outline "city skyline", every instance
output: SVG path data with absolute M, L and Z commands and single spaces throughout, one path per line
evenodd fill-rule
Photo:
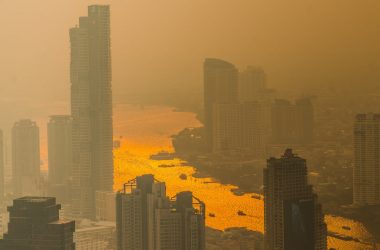
M 159 4 L 117 3 L 113 0 L 95 3 L 69 1 L 57 3 L 63 13 L 57 13 L 55 7 L 40 17 L 38 7 L 23 3 L 13 17 L 21 17 L 18 24 L 6 22 L 4 34 L 15 34 L 7 29 L 25 22 L 31 12 L 36 16 L 20 32 L 31 41 L 27 50 L 22 45 L 26 39 L 4 38 L 4 46 L 15 53 L 4 52 L 10 63 L 20 57 L 8 41 L 13 40 L 25 54 L 25 63 L 32 54 L 35 61 L 25 70 L 24 61 L 19 62 L 19 71 L 6 64 L 3 70 L 9 78 L 0 88 L 0 249 L 51 249 L 55 247 L 70 250 L 294 250 L 373 250 L 380 247 L 380 101 L 377 84 L 380 80 L 376 44 L 380 37 L 372 33 L 376 28 L 372 21 L 380 20 L 371 8 L 378 5 L 365 3 L 356 8 L 348 1 L 339 18 L 334 15 L 339 6 L 326 0 L 316 3 L 298 3 L 297 8 L 278 4 L 238 1 L 234 4 L 223 2 L 174 3 L 170 5 L 166 0 Z M 282 6 L 289 10 L 274 18 L 252 17 L 252 6 L 263 7 L 261 14 L 273 11 Z M 46 30 L 53 28 L 50 41 L 36 24 L 31 35 L 28 26 L 39 22 L 43 18 Z M 52 62 L 47 60 L 58 45 L 61 49 Z M 42 44 L 48 56 L 37 56 Z M 134 36 L 126 36 L 131 29 L 140 29 Z M 13 4 L 5 0 L 2 4 L 12 9 Z M 24 86 L 25 76 L 29 76 L 29 86 Z M 141 10 L 140 22 L 133 23 Z M 40 75 L 42 79 L 36 84 L 35 75 Z M 353 17 L 353 21 L 342 23 L 348 17 Z M 50 15 L 57 17 L 54 26 Z M 252 20 L 268 20 L 261 24 Z M 352 47 L 364 42 L 367 46 Z M 74 10 L 63 12 L 71 6 Z M 156 13 L 149 12 L 155 7 Z

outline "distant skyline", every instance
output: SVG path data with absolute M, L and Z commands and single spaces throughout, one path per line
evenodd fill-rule
M 301 86 L 297 91 L 304 92 L 307 85 L 342 83 L 343 87 L 357 82 L 357 86 L 379 80 L 380 54 L 380 34 L 378 30 L 380 19 L 378 12 L 380 2 L 371 0 L 358 2 L 353 0 L 341 2 L 324 0 L 316 2 L 293 0 L 287 2 L 242 0 L 235 1 L 197 0 L 189 2 L 164 0 L 159 2 L 110 0 L 106 1 L 69 0 L 61 1 L 41 0 L 37 1 L 19 0 L 1 0 L 0 5 L 2 32 L 0 46 L 1 62 L 0 77 L 0 112 L 4 113 L 4 117 L 0 116 L 0 126 L 4 121 L 8 111 L 13 108 L 13 120 L 26 116 L 33 117 L 47 103 L 68 110 L 70 84 L 69 79 L 69 38 L 67 32 L 76 22 L 78 16 L 82 15 L 88 4 L 111 4 L 111 12 L 114 89 L 115 100 L 128 100 L 124 97 L 134 93 L 173 86 L 193 85 L 200 87 L 202 83 L 202 63 L 205 57 L 213 57 L 225 59 L 239 66 L 246 65 L 260 65 L 267 73 L 269 86 L 279 88 L 294 85 Z

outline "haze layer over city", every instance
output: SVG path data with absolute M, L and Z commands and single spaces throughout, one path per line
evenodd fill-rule
M 380 20 L 378 1 L 272 1 L 240 0 L 232 1 L 156 1 L 0 0 L 0 18 L 2 30 L 0 38 L 0 231 L 0 249 L 189 250 L 335 250 L 373 250 L 380 247 Z

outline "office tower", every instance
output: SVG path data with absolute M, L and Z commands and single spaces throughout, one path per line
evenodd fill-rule
M 238 100 L 238 71 L 234 65 L 228 62 L 219 59 L 207 58 L 204 63 L 204 113 L 205 135 L 207 145 L 210 151 L 211 150 L 213 138 L 213 105 L 219 103 L 236 103 Z
M 289 101 L 279 99 L 275 101 L 272 107 L 272 124 L 273 142 L 279 144 L 308 144 L 312 143 L 313 139 L 314 127 L 314 115 L 313 106 L 309 98 L 304 98 L 302 99 L 298 99 L 294 104 Z
M 75 221 L 70 221 L 60 220 L 59 215 L 60 205 L 56 203 L 55 198 L 41 197 L 24 197 L 13 200 L 13 206 L 8 207 L 9 217 L 8 231 L 0 242 L 0 249 L 15 250 L 30 250 L 34 249 L 47 250 L 75 250 L 75 245 L 73 241 L 73 234 L 75 230 Z
M 48 132 L 48 162 L 49 170 L 48 175 L 49 187 L 48 189 L 49 195 L 56 197 L 59 202 L 66 202 L 68 193 L 67 187 L 68 181 L 71 175 L 72 161 L 72 120 L 70 116 L 64 115 L 54 115 L 56 116 L 51 116 L 47 126 Z
M 3 132 L 4 131 L 0 130 L 0 213 L 2 209 L 5 202 L 4 182 L 5 180 L 4 157 L 4 139 Z
M 166 190 L 165 183 L 159 182 L 155 180 L 153 175 L 142 175 L 124 185 L 124 189 L 117 193 L 116 214 L 117 250 L 185 250 L 190 249 L 205 250 L 205 204 L 193 196 L 191 192 L 183 192 L 170 199 L 166 196 Z
M 265 104 L 258 102 L 246 102 L 248 103 L 224 104 L 215 104 L 213 112 L 213 143 L 212 148 L 214 152 L 218 152 L 227 150 L 242 149 L 246 149 L 252 151 L 257 158 L 264 158 L 266 154 L 267 136 L 267 125 L 265 121 L 267 108 Z
M 374 114 L 371 113 L 367 114 L 357 114 L 354 126 L 354 152 L 355 160 L 353 178 L 354 204 L 359 206 L 372 205 L 380 205 L 380 153 L 379 149 L 380 143 L 380 114 Z
M 269 96 L 270 92 L 266 87 L 266 75 L 264 71 L 260 68 L 249 66 L 244 71 L 240 72 L 239 77 L 239 102 L 250 102 L 257 101 L 265 96 Z
M 317 200 L 317 196 L 313 193 L 312 186 L 308 184 L 306 160 L 294 155 L 291 149 L 287 149 L 281 158 L 270 158 L 267 162 L 267 167 L 264 171 L 264 197 L 265 231 L 265 250 L 327 250 L 327 245 L 326 239 L 327 231 L 321 206 Z
M 38 195 L 40 191 L 40 153 L 39 130 L 35 122 L 28 120 L 20 120 L 13 125 L 12 132 L 12 167 L 13 189 L 13 194 L 17 197 L 28 195 Z
M 95 191 L 113 191 L 113 157 L 112 152 L 113 146 L 112 113 L 111 70 L 110 35 L 110 11 L 109 6 L 100 5 L 88 6 L 88 17 L 80 17 L 78 26 L 70 30 L 71 52 L 71 100 L 72 124 L 73 158 L 72 181 L 72 212 L 75 217 L 95 218 Z

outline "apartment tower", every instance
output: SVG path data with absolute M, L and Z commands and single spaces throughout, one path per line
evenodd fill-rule
M 317 202 L 317 196 L 313 193 L 312 186 L 308 184 L 306 161 L 294 154 L 291 149 L 287 149 L 281 158 L 270 158 L 267 162 L 267 167 L 264 171 L 264 206 L 265 232 L 264 236 L 265 242 L 265 250 L 327 250 L 327 230 L 321 205 Z
M 361 206 L 372 205 L 380 205 L 380 114 L 374 114 L 371 113 L 367 114 L 357 114 L 354 126 L 354 154 L 355 158 L 354 165 L 354 174 L 353 189 L 354 193 L 353 197 L 355 205 Z
M 15 123 L 12 129 L 12 169 L 13 191 L 14 196 L 19 197 L 29 195 L 39 195 L 41 190 L 40 183 L 40 150 L 39 129 L 36 123 L 30 120 L 27 119 L 21 120 Z
M 238 101 L 238 76 L 239 74 L 237 68 L 232 64 L 228 62 L 218 59 L 211 58 L 207 58 L 204 63 L 204 115 L 205 133 L 206 143 L 209 150 L 213 149 L 212 148 L 213 138 L 213 113 L 214 105 L 222 103 L 222 104 L 235 103 Z
M 188 250 L 192 249 L 205 250 L 205 205 L 198 199 L 194 197 L 191 192 L 183 192 L 170 199 L 166 194 L 166 188 L 165 183 L 156 181 L 153 175 L 143 175 L 125 184 L 123 189 L 117 195 L 116 214 L 117 250 Z
M 88 7 L 88 16 L 79 18 L 79 25 L 70 30 L 71 52 L 71 102 L 73 154 L 72 183 L 72 210 L 73 216 L 95 219 L 95 192 L 100 191 L 113 191 L 113 156 L 112 152 L 113 146 L 112 109 L 111 72 L 110 18 L 110 7 L 105 5 L 94 5 Z

